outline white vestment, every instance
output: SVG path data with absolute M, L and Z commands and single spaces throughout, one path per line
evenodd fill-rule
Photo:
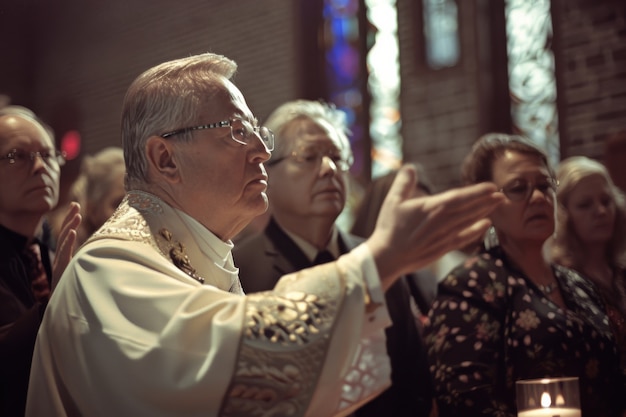
M 68 266 L 49 303 L 35 344 L 27 404 L 27 416 L 137 417 L 142 416 L 345 416 L 389 386 L 390 368 L 386 353 L 384 328 L 390 324 L 375 264 L 365 244 L 335 262 L 282 277 L 274 290 L 244 297 L 231 254 L 232 242 L 223 242 L 198 222 L 148 193 L 131 191 L 110 220 L 80 249 Z

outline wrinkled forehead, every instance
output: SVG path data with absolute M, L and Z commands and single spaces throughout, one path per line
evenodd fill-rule
M 219 77 L 217 82 L 213 84 L 212 88 L 208 89 L 204 98 L 203 108 L 200 114 L 202 120 L 198 121 L 204 123 L 213 123 L 234 118 L 238 118 L 250 121 L 254 121 L 254 115 L 248 106 L 244 96 L 237 86 L 229 80 L 223 77 Z
M 316 147 L 335 148 L 343 152 L 345 146 L 337 131 L 337 129 L 326 120 L 322 119 L 313 119 L 309 117 L 302 116 L 293 120 L 283 128 L 280 141 L 287 152 L 289 151 L 304 147 Z
M 23 117 L 18 115 L 2 115 L 0 118 L 0 148 L 4 150 L 8 149 L 24 147 L 31 147 L 36 146 L 41 147 L 54 148 L 52 138 L 47 130 L 34 120 L 27 117 Z

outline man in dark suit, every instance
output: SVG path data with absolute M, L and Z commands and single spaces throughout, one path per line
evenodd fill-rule
M 245 239 L 235 246 L 233 254 L 243 288 L 246 293 L 258 292 L 272 289 L 281 276 L 332 260 L 356 247 L 363 239 L 339 230 L 335 223 L 346 204 L 348 172 L 352 159 L 343 113 L 331 106 L 317 101 L 298 100 L 281 105 L 270 116 L 265 124 L 276 134 L 275 150 L 271 160 L 266 164 L 269 178 L 268 192 L 271 216 L 263 232 Z M 387 347 L 392 369 L 392 387 L 355 412 L 355 416 L 429 416 L 432 402 L 431 381 L 422 342 L 411 306 L 409 290 L 404 280 L 398 280 L 386 293 L 387 306 L 393 325 L 386 329 Z
M 71 204 L 60 234 L 58 250 L 53 263 L 51 254 L 42 238 L 45 216 L 58 203 L 60 167 L 64 161 L 55 146 L 54 137 L 50 128 L 28 109 L 18 106 L 8 106 L 0 109 L 0 373 L 0 416 L 24 416 L 25 405 L 33 350 L 38 329 L 50 295 L 72 253 L 76 235 L 75 230 L 80 221 L 79 208 L 76 203 Z

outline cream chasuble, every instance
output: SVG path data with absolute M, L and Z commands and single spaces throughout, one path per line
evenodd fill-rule
M 273 291 L 244 296 L 231 256 L 232 242 L 223 242 L 196 221 L 152 195 L 131 191 L 110 220 L 82 247 L 69 264 L 47 307 L 35 347 L 27 407 L 27 416 L 151 416 L 344 416 L 388 387 L 390 368 L 385 346 L 384 328 L 390 324 L 376 269 L 367 247 L 363 245 L 333 263 L 284 276 Z

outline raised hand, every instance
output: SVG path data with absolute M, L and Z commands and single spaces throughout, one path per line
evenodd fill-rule
M 384 288 L 390 286 L 399 275 L 420 269 L 451 250 L 459 249 L 479 239 L 491 224 L 487 216 L 500 204 L 504 201 L 504 196 L 498 193 L 494 184 L 486 183 L 455 189 L 431 196 L 411 198 L 417 182 L 417 176 L 415 168 L 409 164 L 400 169 L 382 206 L 374 232 L 367 243 L 374 256 Z
M 63 221 L 62 226 L 57 241 L 57 247 L 52 268 L 52 291 L 56 287 L 67 265 L 73 256 L 77 237 L 77 229 L 82 220 L 80 213 L 80 205 L 75 202 L 70 203 L 68 212 Z

